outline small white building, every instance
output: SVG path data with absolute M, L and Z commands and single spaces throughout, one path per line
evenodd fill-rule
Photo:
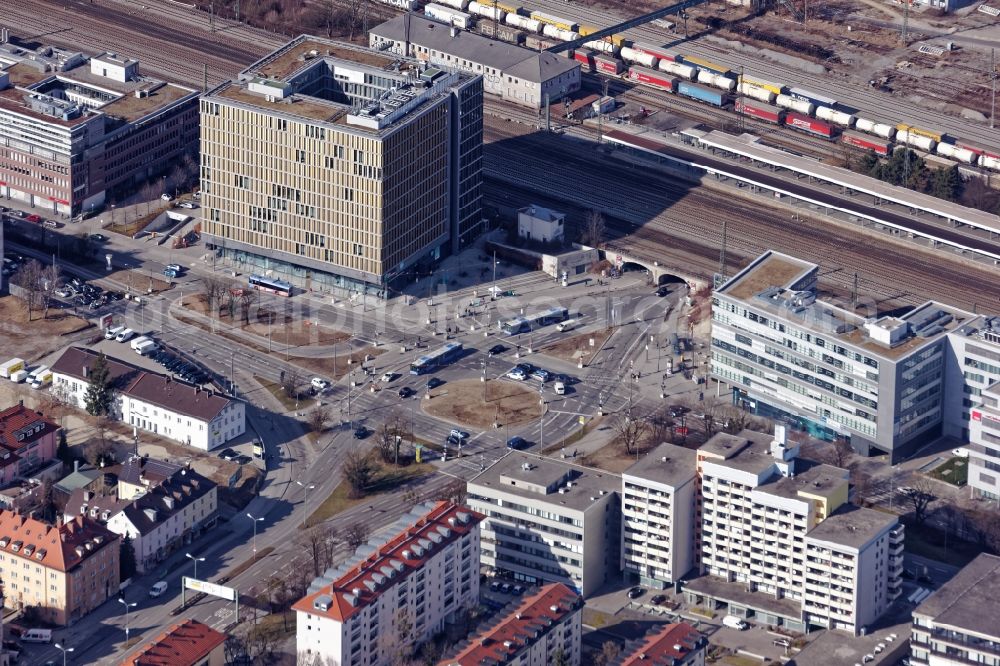
M 541 242 L 560 242 L 564 241 L 565 214 L 533 204 L 518 210 L 518 234 L 520 238 Z
M 244 403 L 217 392 L 174 380 L 170 377 L 146 371 L 125 361 L 107 356 L 109 375 L 118 393 L 110 416 L 140 429 L 204 451 L 210 451 L 243 434 L 246 428 Z M 52 392 L 61 400 L 80 409 L 85 409 L 85 395 L 91 379 L 91 369 L 98 356 L 93 350 L 70 346 L 52 366 L 53 375 Z
M 352 558 L 338 568 L 330 570 L 314 582 L 306 596 L 292 606 L 297 614 L 297 653 L 302 664 L 364 664 L 368 666 L 388 666 L 443 630 L 446 622 L 454 621 L 460 612 L 479 605 L 480 534 L 478 525 L 484 516 L 449 502 L 419 505 L 404 519 L 408 526 L 383 544 L 371 543 L 361 546 Z M 407 638 L 400 638 L 405 625 Z
M 105 52 L 100 55 L 91 58 L 90 62 L 92 74 L 123 83 L 134 80 L 138 75 L 138 69 L 139 61 L 127 58 L 112 52 Z
M 622 473 L 622 566 L 627 577 L 642 585 L 662 589 L 684 576 L 694 565 L 694 545 L 696 482 L 695 451 L 665 442 Z

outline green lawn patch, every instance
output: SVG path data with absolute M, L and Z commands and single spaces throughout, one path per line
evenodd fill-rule
M 613 616 L 607 613 L 593 609 L 586 606 L 583 611 L 582 621 L 584 625 L 598 629 L 609 625 L 614 618 Z
M 381 494 L 398 490 L 401 486 L 417 478 L 434 474 L 436 470 L 433 466 L 427 463 L 420 463 L 396 468 L 391 465 L 381 464 L 373 482 L 364 496 L 359 498 L 350 498 L 350 485 L 345 480 L 338 484 L 326 499 L 305 521 L 303 527 L 308 528 L 321 523 L 359 504 L 370 502 L 372 498 Z
M 968 458 L 960 457 L 956 456 L 929 472 L 928 475 L 934 478 L 962 488 L 967 484 L 968 476 Z
M 254 378 L 262 387 L 273 395 L 283 406 L 288 411 L 293 411 L 296 407 L 296 401 L 288 396 L 283 388 L 279 383 L 255 375 Z M 304 405 L 301 401 L 298 403 L 300 408 Z
M 730 666 L 760 666 L 762 661 L 741 655 L 729 655 L 722 658 L 718 663 Z

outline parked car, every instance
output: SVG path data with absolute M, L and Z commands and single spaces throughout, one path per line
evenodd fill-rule
M 643 588 L 639 587 L 632 587 L 627 594 L 628 599 L 636 599 L 644 594 Z
M 158 581 L 151 586 L 149 593 L 149 597 L 158 597 L 165 593 L 168 588 L 168 585 L 166 581 Z
M 183 273 L 183 268 L 180 264 L 174 263 L 170 263 L 165 266 L 165 270 L 171 270 L 178 274 Z
M 103 242 L 107 241 L 107 237 L 99 233 L 95 233 L 97 234 L 92 234 L 88 237 L 95 242 L 99 242 L 103 243 Z
M 368 429 L 363 425 L 358 426 L 354 432 L 354 437 L 359 440 L 364 439 L 369 435 Z
M 543 383 L 549 381 L 551 375 L 548 371 L 541 368 L 537 368 L 530 374 L 533 378 L 538 380 Z
M 45 220 L 43 224 L 46 228 L 57 229 L 62 227 L 62 224 L 54 220 Z
M 174 196 L 168 193 L 163 193 L 160 198 L 164 201 L 172 201 L 174 200 Z
M 743 631 L 749 628 L 748 623 L 739 617 L 732 615 L 728 615 L 723 618 L 723 626 Z
M 663 604 L 666 600 L 666 596 L 662 594 L 657 594 L 650 599 L 651 603 L 655 605 L 659 605 Z
M 196 202 L 190 201 L 186 201 L 179 204 L 179 207 L 187 209 L 196 209 L 200 206 Z
M 518 450 L 523 449 L 529 446 L 528 442 L 519 436 L 515 436 L 508 439 L 507 444 L 507 449 Z
M 444 381 L 436 377 L 431 377 L 426 384 L 427 389 L 430 390 L 435 388 L 444 384 Z
M 33 214 L 29 214 L 31 215 L 27 215 L 25 219 L 29 222 L 36 224 L 40 224 L 44 221 L 39 215 Z
M 960 447 L 952 450 L 952 455 L 956 457 L 960 457 L 965 458 L 969 457 L 969 450 L 965 448 Z
M 515 368 L 507 372 L 506 376 L 511 379 L 517 381 L 524 381 L 528 376 L 519 368 Z
M 235 459 L 239 455 L 234 449 L 230 448 L 226 448 L 218 454 L 218 457 L 224 460 L 231 461 Z

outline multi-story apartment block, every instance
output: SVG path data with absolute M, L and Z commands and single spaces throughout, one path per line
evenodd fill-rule
M 248 272 L 265 274 L 311 290 L 335 290 L 384 294 L 388 284 L 470 244 L 482 230 L 482 77 L 429 66 L 414 59 L 304 35 L 273 52 L 203 97 L 201 104 L 201 129 L 203 237 L 210 247 Z
M 57 446 L 57 438 L 60 426 L 39 412 L 25 408 L 22 400 L 19 404 L 0 412 L 0 486 L 5 486 L 20 478 L 27 476 L 55 457 Z
M 725 603 L 732 614 L 758 617 L 763 622 L 802 630 L 810 626 L 832 627 L 858 632 L 882 613 L 900 592 L 902 529 L 894 516 L 848 507 L 849 471 L 828 465 L 805 466 L 797 457 L 798 448 L 785 442 L 783 426 L 778 425 L 774 436 L 745 430 L 738 435 L 716 434 L 696 452 L 700 491 L 697 507 L 700 568 L 707 576 L 693 580 L 685 587 L 686 596 L 695 603 Z
M 80 489 L 73 492 L 65 506 L 64 513 L 67 522 L 77 516 L 85 516 L 99 522 L 116 535 L 129 537 L 132 543 L 138 571 L 143 574 L 214 524 L 218 516 L 217 485 L 191 469 L 179 468 L 176 472 L 160 482 L 152 484 L 136 495 L 128 484 L 118 483 L 116 494 L 102 495 L 89 490 Z
M 137 428 L 204 451 L 212 450 L 245 433 L 245 403 L 216 392 L 175 380 L 170 377 L 146 371 L 125 361 L 107 357 L 109 375 L 118 391 L 111 416 Z M 85 348 L 69 347 L 52 366 L 53 376 L 52 391 L 59 399 L 80 409 L 85 408 L 85 395 L 90 383 L 91 369 L 98 356 L 96 352 Z
M 699 631 L 689 624 L 682 622 L 667 624 L 651 632 L 645 637 L 628 643 L 622 655 L 609 666 L 704 666 L 708 641 Z
M 948 359 L 948 333 L 979 324 L 979 316 L 930 301 L 899 317 L 862 317 L 854 311 L 817 298 L 817 265 L 769 250 L 714 292 L 711 372 L 716 378 L 731 383 L 734 401 L 760 415 L 787 421 L 824 440 L 843 439 L 862 454 L 887 453 L 895 460 L 938 438 L 943 432 L 946 363 Z
M 996 383 L 979 393 L 980 404 L 971 409 L 971 419 L 968 426 L 970 431 L 968 482 L 973 494 L 979 497 L 1000 502 L 1000 383 Z
M 465 31 L 453 29 L 437 21 L 406 12 L 376 27 L 369 32 L 370 47 L 412 57 L 448 70 L 459 70 L 483 76 L 484 92 L 514 103 L 536 109 L 542 108 L 580 89 L 581 85 L 581 68 L 579 63 L 563 54 L 540 52 Z
M 904 529 L 895 516 L 871 509 L 845 506 L 824 520 L 805 536 L 805 572 L 803 606 L 803 619 L 807 624 L 848 631 L 855 634 L 861 633 L 862 628 L 871 626 L 901 593 L 904 539 Z
M 119 191 L 174 167 L 185 154 L 194 159 L 198 146 L 198 91 L 139 74 L 139 63 L 110 52 L 92 57 L 51 47 L 32 49 L 0 43 L 0 194 L 55 213 L 70 215 L 103 206 L 108 192 Z
M 1000 663 L 1000 606 L 996 603 L 1000 595 L 1000 557 L 982 553 L 913 610 L 910 663 L 916 666 L 965 666 L 970 663 L 994 666 Z
M 480 515 L 453 503 L 439 502 L 420 506 L 402 519 L 404 529 L 385 543 L 362 546 L 352 559 L 314 581 L 307 595 L 292 606 L 297 614 L 297 650 L 301 663 L 379 666 L 393 663 L 443 629 L 445 624 L 479 603 Z
M 586 597 L 605 583 L 620 576 L 621 512 L 619 497 L 622 481 L 620 476 L 598 470 L 525 453 L 513 451 L 467 483 L 468 506 L 487 517 L 482 526 L 482 565 L 495 573 L 529 583 L 562 582 Z
M 71 624 L 119 593 L 119 538 L 94 521 L 81 516 L 55 526 L 4 509 L 0 514 L 0 577 L 4 582 L 4 602 L 7 607 L 20 610 L 27 606 L 37 606 L 45 621 L 61 625 Z
M 662 589 L 684 576 L 694 565 L 695 500 L 697 487 L 696 478 L 695 451 L 667 443 L 656 448 L 622 474 L 622 566 L 625 573 L 641 585 Z
M 561 583 L 554 583 L 542 587 L 539 591 L 521 600 L 515 609 L 500 620 L 491 620 L 488 626 L 480 629 L 458 646 L 455 655 L 441 660 L 437 666 L 479 666 L 486 664 L 497 666 L 511 665 L 524 666 L 549 666 L 555 664 L 581 664 L 582 609 L 584 605 L 582 597 Z

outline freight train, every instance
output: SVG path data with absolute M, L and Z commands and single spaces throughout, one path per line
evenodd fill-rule
M 958 162 L 1000 172 L 1000 149 L 985 147 L 910 125 L 861 116 L 832 98 L 803 88 L 765 80 L 736 72 L 730 68 L 701 57 L 673 52 L 661 46 L 634 41 L 614 35 L 584 42 L 583 50 L 569 51 L 566 55 L 579 61 L 589 71 L 612 76 L 624 76 L 637 83 L 676 93 L 720 108 L 732 105 L 736 94 L 744 114 L 766 121 L 775 122 L 826 138 L 840 137 L 845 145 L 883 155 L 889 154 L 893 145 L 906 146 Z M 539 50 L 596 33 L 601 29 L 583 24 L 573 19 L 527 8 L 507 1 L 479 0 L 435 0 L 429 4 L 416 0 L 379 0 L 385 4 L 412 10 L 423 4 L 425 15 L 456 27 L 472 30 L 477 23 L 484 23 L 479 32 Z M 768 120 L 776 115 L 780 121 Z

